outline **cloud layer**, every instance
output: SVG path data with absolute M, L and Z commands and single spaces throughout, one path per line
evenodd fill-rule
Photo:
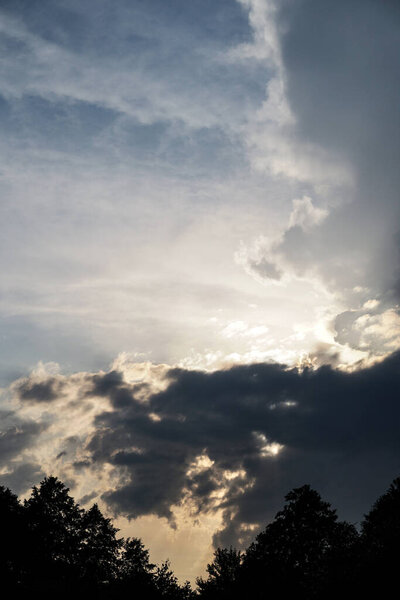
M 203 2 L 123 2 L 56 2 L 46 2 L 3 2 L 0 12 L 0 40 L 3 52 L 0 110 L 2 177 L 2 301 L 2 380 L 6 384 L 40 360 L 58 362 L 71 371 L 103 368 L 121 351 L 145 353 L 155 361 L 186 364 L 195 355 L 199 366 L 272 358 L 293 363 L 322 343 L 330 343 L 345 363 L 383 355 L 394 348 L 386 328 L 388 310 L 398 312 L 398 156 L 398 12 L 394 3 L 350 2 L 281 2 L 262 0 Z M 352 344 L 364 304 L 378 299 L 379 334 L 371 345 Z M 268 328 L 270 334 L 251 339 L 222 333 L 238 320 L 247 324 L 248 329 Z M 335 317 L 352 312 L 354 319 Z
M 316 369 L 296 369 L 277 364 L 256 364 L 209 372 L 157 367 L 158 390 L 150 387 L 150 380 L 142 377 L 131 383 L 122 371 L 93 374 L 83 373 L 68 377 L 35 375 L 15 383 L 13 389 L 21 414 L 36 407 L 35 424 L 20 426 L 17 442 L 10 443 L 16 430 L 5 431 L 1 459 L 10 466 L 10 483 L 31 463 L 37 447 L 52 449 L 53 456 L 47 456 L 48 469 L 64 470 L 78 487 L 84 479 L 94 482 L 102 499 L 114 514 L 135 519 L 144 515 L 164 517 L 175 527 L 174 509 L 183 503 L 191 504 L 193 514 L 223 511 L 223 529 L 215 534 L 215 542 L 223 545 L 245 543 L 253 531 L 271 518 L 288 489 L 305 482 L 317 487 L 337 505 L 343 517 L 360 520 L 363 512 L 383 486 L 399 469 L 399 429 L 400 355 L 396 353 L 372 367 L 347 373 L 326 366 Z M 96 406 L 85 426 L 77 433 L 76 424 Z M 53 424 L 53 438 L 46 437 L 46 429 L 41 423 L 44 419 Z M 70 422 L 66 424 L 63 414 L 70 414 Z

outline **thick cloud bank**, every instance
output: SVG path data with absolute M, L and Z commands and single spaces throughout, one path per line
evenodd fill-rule
M 287 226 L 273 237 L 267 236 L 240 253 L 239 261 L 251 275 L 269 285 L 297 277 L 318 280 L 348 307 L 333 322 L 335 341 L 360 351 L 383 355 L 399 347 L 399 239 L 400 205 L 399 201 L 400 113 L 398 106 L 398 91 L 400 87 L 400 12 L 398 3 L 369 0 L 324 1 L 314 0 L 263 2 L 247 0 L 255 19 L 267 39 L 272 38 L 267 25 L 262 26 L 260 14 L 269 14 L 269 26 L 275 33 L 275 85 L 268 84 L 266 102 L 257 127 L 248 138 L 255 166 L 301 181 L 308 195 L 294 201 L 292 214 Z M 364 303 L 376 302 L 373 314 L 364 319 Z M 287 107 L 281 115 L 277 109 Z
M 132 383 L 122 371 L 93 374 L 37 376 L 17 381 L 13 387 L 21 413 L 37 409 L 34 426 L 24 426 L 14 454 L 30 444 L 29 453 L 17 460 L 15 469 L 26 476 L 23 467 L 37 451 L 31 437 L 41 431 L 38 422 L 46 418 L 54 429 L 60 422 L 64 428 L 49 445 L 48 469 L 66 471 L 75 485 L 87 477 L 98 483 L 97 493 L 114 513 L 132 518 L 152 514 L 167 518 L 174 527 L 174 506 L 189 502 L 193 512 L 223 511 L 224 527 L 214 535 L 217 544 L 245 543 L 254 530 L 272 517 L 288 489 L 306 483 L 316 486 L 338 506 L 340 514 L 357 522 L 379 491 L 400 471 L 400 353 L 395 353 L 378 364 L 359 371 L 345 372 L 325 366 L 315 370 L 290 368 L 277 364 L 255 364 L 207 373 L 168 367 L 152 367 L 154 380 L 143 378 Z M 2 459 L 10 465 L 10 481 L 16 478 L 9 446 L 1 445 Z M 77 434 L 75 423 L 88 414 L 92 415 Z M 42 452 L 46 437 L 38 442 Z M 68 424 L 61 415 L 71 415 Z

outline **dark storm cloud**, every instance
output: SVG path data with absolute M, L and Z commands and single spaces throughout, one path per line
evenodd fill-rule
M 26 463 L 22 463 L 17 465 L 12 472 L 0 476 L 0 484 L 10 488 L 15 493 L 19 495 L 24 492 L 34 484 L 37 484 L 45 475 L 39 464 L 28 462 Z
M 57 399 L 62 393 L 65 383 L 58 378 L 49 378 L 42 381 L 37 381 L 29 379 L 30 378 L 25 379 L 15 387 L 16 395 L 22 401 L 39 402 L 51 402 Z
M 18 417 L 15 413 L 8 411 L 0 411 L 0 420 L 1 424 L 0 431 L 0 461 L 4 466 L 10 460 L 18 456 L 21 452 L 34 444 L 36 438 L 46 429 L 46 425 L 32 420 L 22 419 Z
M 92 500 L 97 497 L 97 493 L 96 492 L 92 492 L 83 496 L 83 497 L 79 499 L 79 503 L 80 505 L 84 505 L 88 503 Z
M 96 430 L 86 447 L 94 464 L 108 463 L 120 468 L 123 478 L 116 490 L 105 493 L 103 497 L 114 511 L 134 518 L 146 514 L 155 514 L 172 519 L 170 506 L 179 503 L 188 492 L 201 510 L 216 508 L 212 493 L 224 486 L 228 490 L 219 505 L 225 510 L 225 529 L 216 536 L 216 543 L 237 543 L 243 536 L 242 525 L 261 524 L 273 516 L 284 494 L 292 487 L 308 482 L 330 496 L 345 517 L 358 520 L 368 505 L 400 468 L 400 354 L 396 353 L 368 369 L 346 373 L 325 366 L 315 370 L 297 370 L 274 364 L 243 366 L 210 373 L 174 369 L 169 371 L 170 384 L 165 391 L 151 395 L 146 403 L 135 398 L 135 387 L 124 383 L 116 373 L 96 376 L 93 390 L 103 390 L 110 398 L 113 409 L 96 417 Z M 196 457 L 206 454 L 213 463 L 197 470 L 193 467 Z M 267 442 L 285 445 L 277 456 L 268 455 Z M 228 480 L 225 471 L 239 471 L 237 478 Z
M 22 417 L 12 410 L 0 410 L 0 468 L 7 470 L 0 475 L 0 484 L 8 487 L 18 494 L 24 492 L 33 484 L 38 482 L 43 475 L 40 465 L 33 462 L 31 456 L 26 457 L 26 452 L 36 445 L 40 436 L 48 428 L 48 423 Z

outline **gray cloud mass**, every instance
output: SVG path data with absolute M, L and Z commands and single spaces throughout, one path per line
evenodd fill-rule
M 398 2 L 387 2 L 354 0 L 334 2 L 313 0 L 279 2 L 278 19 L 282 33 L 280 41 L 285 70 L 288 100 L 296 118 L 296 131 L 303 141 L 315 143 L 341 157 L 355 170 L 356 188 L 344 204 L 332 212 L 310 236 L 298 231 L 288 231 L 281 248 L 300 269 L 307 264 L 318 264 L 328 282 L 349 289 L 361 273 L 364 279 L 358 283 L 369 287 L 371 291 L 383 295 L 393 293 L 398 275 L 398 235 L 400 219 L 400 206 L 398 193 L 400 182 L 398 165 L 400 160 L 400 112 L 398 108 L 398 91 L 400 87 L 400 8 Z
M 144 384 L 126 383 L 121 372 L 86 375 L 81 384 L 81 399 L 101 397 L 109 399 L 110 407 L 93 418 L 94 430 L 77 442 L 86 460 L 74 463 L 77 475 L 83 467 L 97 470 L 108 464 L 120 474 L 116 488 L 103 492 L 103 499 L 114 513 L 132 518 L 152 514 L 167 518 L 174 525 L 172 508 L 189 497 L 199 511 L 224 510 L 224 528 L 215 534 L 215 544 L 243 543 L 248 541 L 247 525 L 261 526 L 272 517 L 283 495 L 292 487 L 307 482 L 316 487 L 331 499 L 344 517 L 358 522 L 376 495 L 399 470 L 400 442 L 399 430 L 400 354 L 395 353 L 377 365 L 347 373 L 325 365 L 315 370 L 290 368 L 277 364 L 259 364 L 235 367 L 210 373 L 171 368 L 165 373 L 166 389 L 158 392 L 147 390 L 147 399 L 143 400 Z M 192 468 L 200 456 L 208 457 L 201 469 Z M 218 499 L 215 493 L 223 489 L 223 493 Z M 9 444 L 1 452 L 8 452 Z

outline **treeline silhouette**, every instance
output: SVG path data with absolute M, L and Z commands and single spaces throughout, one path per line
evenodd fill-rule
M 89 510 L 82 509 L 69 494 L 69 489 L 56 477 L 47 477 L 37 486 L 33 487 L 31 497 L 22 504 L 8 488 L 0 487 L 1 548 L 0 553 L 0 582 L 9 590 L 17 592 L 19 597 L 22 591 L 37 593 L 39 597 L 58 598 L 84 597 L 93 598 L 123 598 L 129 594 L 139 598 L 175 600 L 187 600 L 194 596 L 189 584 L 180 585 L 170 568 L 168 561 L 159 566 L 150 563 L 148 551 L 139 538 L 117 539 L 117 530 L 109 518 L 105 518 L 95 503 Z
M 109 518 L 104 517 L 95 503 L 89 510 L 82 509 L 69 494 L 69 489 L 56 477 L 48 477 L 32 489 L 31 497 L 22 503 L 8 488 L 0 486 L 1 545 L 0 550 L 0 575 L 2 584 L 12 593 L 36 593 L 42 597 L 66 598 L 87 596 L 91 598 L 140 598 L 152 600 L 218 600 L 258 600 L 270 598 L 309 600 L 328 600 L 340 597 L 364 598 L 386 596 L 398 587 L 398 569 L 400 554 L 400 478 L 394 480 L 387 492 L 378 499 L 364 519 L 359 531 L 352 524 L 338 520 L 335 510 L 307 485 L 293 490 L 287 495 L 284 507 L 243 553 L 232 548 L 216 549 L 212 563 L 207 566 L 207 578 L 197 578 L 197 590 L 193 591 L 188 582 L 180 586 L 167 561 L 160 566 L 150 563 L 149 553 L 139 538 L 117 538 L 118 531 Z

